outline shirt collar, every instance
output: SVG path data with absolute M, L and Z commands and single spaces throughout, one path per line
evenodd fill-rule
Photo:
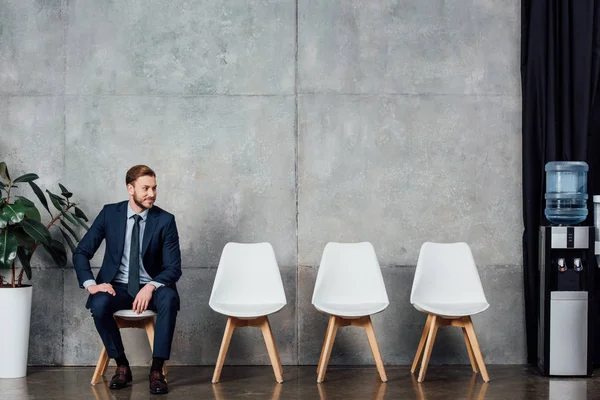
M 132 217 L 132 216 L 136 214 L 134 210 L 132 209 L 130 204 L 128 204 L 127 213 L 127 217 L 128 219 Z M 143 221 L 145 221 L 147 217 L 149 209 L 146 209 L 139 214 L 141 217 Z

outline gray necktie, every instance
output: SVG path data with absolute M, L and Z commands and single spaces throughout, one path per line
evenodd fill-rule
M 139 223 L 142 218 L 141 216 L 137 214 L 133 216 L 134 220 L 134 224 L 132 232 L 129 259 L 128 289 L 128 293 L 135 298 L 140 288 L 139 281 L 139 271 L 140 267 L 139 258 L 139 236 L 140 228 Z

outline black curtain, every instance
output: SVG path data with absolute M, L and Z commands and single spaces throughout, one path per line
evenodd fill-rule
M 600 0 L 522 0 L 521 52 L 522 106 L 522 162 L 524 231 L 523 246 L 524 277 L 528 362 L 537 363 L 537 328 L 539 292 L 538 283 L 538 226 L 548 224 L 544 216 L 545 200 L 545 164 L 550 161 L 586 161 L 590 167 L 588 177 L 589 209 L 588 225 L 593 224 L 593 210 L 591 195 L 600 193 L 600 93 L 598 89 L 600 50 Z

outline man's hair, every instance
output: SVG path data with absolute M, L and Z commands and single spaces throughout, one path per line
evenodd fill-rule
M 155 172 L 149 167 L 145 165 L 135 165 L 128 170 L 126 174 L 126 184 L 133 184 L 139 177 L 146 176 L 156 177 Z

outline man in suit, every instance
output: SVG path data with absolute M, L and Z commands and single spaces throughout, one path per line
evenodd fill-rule
M 109 357 L 115 359 L 117 366 L 116 371 L 110 382 L 110 389 L 119 389 L 127 386 L 132 380 L 131 370 L 125 353 L 119 329 L 113 317 L 114 312 L 124 309 L 130 309 L 139 314 L 148 309 L 157 312 L 152 365 L 149 377 L 150 392 L 154 394 L 168 393 L 168 387 L 162 372 L 164 361 L 169 359 L 179 302 L 176 284 L 181 275 L 181 261 L 178 234 L 174 216 L 154 205 L 157 193 L 156 176 L 153 170 L 143 165 L 137 165 L 129 169 L 126 175 L 126 185 L 130 200 L 114 204 L 105 205 L 84 237 L 79 243 L 72 259 L 80 286 L 90 293 L 86 306 L 91 312 L 97 329 Z M 102 266 L 95 279 L 90 268 L 90 261 L 103 240 L 107 240 Z

